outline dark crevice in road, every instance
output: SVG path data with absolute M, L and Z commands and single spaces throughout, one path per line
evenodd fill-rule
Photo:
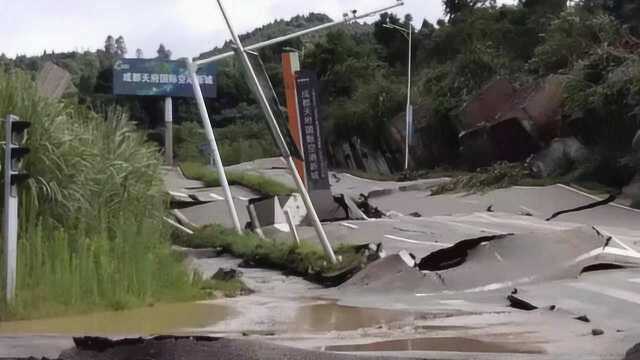
M 444 249 L 437 250 L 422 258 L 418 264 L 418 268 L 423 271 L 437 271 L 449 269 L 459 266 L 465 262 L 469 251 L 482 243 L 504 238 L 514 234 L 501 234 L 497 235 L 484 236 L 460 241 L 452 246 Z
M 606 205 L 616 200 L 617 196 L 616 194 L 610 194 L 607 198 L 585 205 L 569 209 L 556 212 L 546 219 L 544 220 L 549 221 L 563 214 L 582 211 L 585 210 L 592 209 L 597 207 Z
M 580 271 L 580 275 L 584 273 L 598 271 L 623 269 L 627 267 L 621 265 L 609 263 L 598 263 L 596 264 L 589 265 L 585 267 Z

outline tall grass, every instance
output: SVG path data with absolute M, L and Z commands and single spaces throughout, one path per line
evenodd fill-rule
M 27 141 L 32 151 L 25 161 L 25 167 L 34 177 L 22 188 L 17 291 L 15 304 L 10 307 L 2 305 L 0 318 L 20 318 L 80 311 L 106 307 L 116 309 L 162 301 L 192 298 L 197 293 L 179 259 L 170 254 L 168 233 L 161 223 L 165 202 L 160 171 L 161 160 L 157 149 L 145 141 L 145 137 L 127 119 L 126 113 L 110 108 L 100 115 L 77 105 L 38 98 L 33 82 L 26 73 L 16 72 L 7 74 L 0 71 L 0 117 L 10 113 L 32 122 Z

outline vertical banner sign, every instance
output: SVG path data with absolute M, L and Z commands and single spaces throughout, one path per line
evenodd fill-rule
M 330 189 L 327 166 L 321 139 L 318 113 L 319 103 L 318 91 L 319 87 L 316 72 L 303 70 L 296 72 L 296 81 L 300 126 L 304 155 L 307 178 L 307 185 L 309 190 L 315 190 Z
M 298 148 L 302 150 L 302 143 L 300 129 L 300 123 L 298 113 L 295 73 L 300 70 L 299 56 L 298 52 L 286 52 L 281 55 L 282 63 L 283 79 L 289 126 L 294 141 Z M 307 184 L 304 163 L 302 159 L 295 159 L 294 162 L 299 175 L 305 184 Z

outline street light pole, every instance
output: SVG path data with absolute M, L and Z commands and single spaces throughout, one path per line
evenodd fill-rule
M 408 27 L 407 29 L 388 23 L 383 25 L 385 27 L 398 30 L 408 39 L 408 71 L 407 94 L 406 114 L 405 127 L 405 155 L 404 170 L 408 170 L 409 154 L 410 132 L 411 128 L 412 118 L 411 95 L 411 79 L 412 71 L 411 73 L 412 61 L 412 27 L 411 23 L 408 23 Z
M 411 96 L 411 77 L 412 55 L 412 34 L 410 22 L 408 25 L 409 29 L 408 54 L 408 73 L 407 96 L 406 121 L 405 146 L 405 162 L 404 166 L 405 172 L 408 168 L 409 156 L 410 130 L 412 119 Z

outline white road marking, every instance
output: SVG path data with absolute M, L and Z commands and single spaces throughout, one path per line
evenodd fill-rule
M 501 257 L 497 251 L 494 252 L 494 253 L 496 257 L 500 262 L 504 262 L 503 258 Z
M 493 229 L 466 224 L 444 219 L 444 218 L 439 216 L 435 216 L 428 219 L 433 221 L 442 223 L 450 225 L 453 225 L 478 231 L 483 232 L 487 232 L 497 234 L 504 234 L 505 232 L 493 230 Z
M 424 241 L 418 241 L 404 238 L 396 236 L 390 235 L 384 235 L 384 237 L 394 240 L 402 241 L 412 243 L 426 245 L 433 245 L 443 247 L 447 247 L 452 246 L 449 244 L 443 244 L 434 242 Z
M 237 198 L 243 201 L 246 201 L 251 200 L 247 197 L 241 196 L 237 196 Z
M 209 193 L 209 196 L 216 200 L 224 200 L 224 198 L 214 193 Z
M 640 283 L 640 278 L 635 278 L 631 279 L 628 279 L 627 281 L 635 283 Z
M 516 281 L 510 281 L 499 283 L 493 283 L 478 287 L 464 290 L 465 293 L 474 292 L 479 292 L 486 291 L 495 290 L 507 287 L 510 287 L 516 284 L 525 283 L 531 282 L 537 278 L 535 275 L 531 277 L 527 277 L 515 280 Z
M 345 222 L 341 222 L 343 223 L 340 223 L 340 225 L 353 229 L 357 229 L 360 228 L 356 225 L 350 224 Z
M 449 305 L 460 305 L 467 304 L 468 302 L 464 300 L 452 299 L 450 300 L 441 300 L 438 302 L 444 304 Z
M 173 196 L 185 197 L 189 197 L 188 196 L 187 194 L 173 191 L 169 191 L 169 194 Z
M 592 199 L 598 201 L 604 200 L 603 199 L 593 195 L 587 193 L 566 185 L 562 184 L 555 184 L 558 186 L 571 191 Z M 609 205 L 627 210 L 640 213 L 640 210 L 636 209 L 612 202 Z
M 582 289 L 616 298 L 630 302 L 640 304 L 640 294 L 624 290 L 595 285 L 591 284 L 581 283 L 576 283 L 574 284 L 569 284 L 569 286 L 576 288 Z
M 578 224 L 562 225 L 558 225 L 558 223 L 554 223 L 542 222 L 538 219 L 533 218 L 529 220 L 530 219 L 520 219 L 522 218 L 515 219 L 507 218 L 503 217 L 497 218 L 489 214 L 483 213 L 476 213 L 472 215 L 479 217 L 477 219 L 471 218 L 470 221 L 476 221 L 486 223 L 506 224 L 510 224 L 521 225 L 529 227 L 537 227 L 545 229 L 566 230 L 581 226 Z

